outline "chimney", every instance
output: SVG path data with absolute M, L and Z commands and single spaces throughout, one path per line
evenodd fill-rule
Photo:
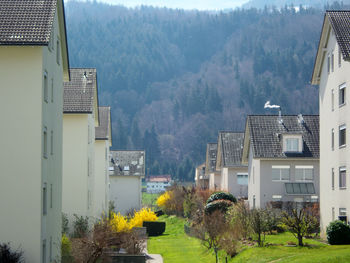
M 282 113 L 282 111 L 281 113 L 282 109 L 283 108 L 279 107 L 279 113 L 278 120 L 279 124 L 283 124 Z
M 303 114 L 298 114 L 298 120 L 299 124 L 304 125 L 305 123 L 304 119 L 302 115 Z

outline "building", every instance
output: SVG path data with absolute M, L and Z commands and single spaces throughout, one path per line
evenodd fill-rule
M 99 126 L 96 70 L 87 68 L 72 68 L 70 71 L 71 81 L 64 83 L 63 128 L 63 185 L 62 212 L 68 215 L 70 226 L 74 219 L 74 214 L 91 218 L 95 217 L 93 203 L 94 198 L 95 166 L 95 127 Z
M 251 208 L 259 208 L 264 207 L 271 202 L 277 202 L 281 204 L 288 202 L 319 202 L 319 117 L 315 115 L 298 116 L 292 115 L 276 116 L 278 115 L 251 115 L 247 117 L 246 124 L 242 162 L 248 165 L 248 200 Z
M 204 163 L 196 167 L 195 174 L 195 181 L 196 187 L 198 187 L 202 189 L 208 189 L 209 187 L 209 178 L 206 177 L 205 172 L 205 168 L 206 164 Z
M 327 11 L 325 14 L 316 58 L 312 78 L 312 84 L 319 85 L 320 134 L 320 200 L 321 232 L 324 233 L 328 224 L 333 220 L 340 219 L 349 223 L 349 218 L 350 204 L 348 201 L 350 197 L 349 179 L 350 155 L 350 150 L 347 146 L 347 129 L 350 125 L 350 118 L 349 97 L 347 94 L 347 86 L 350 82 L 350 21 L 350 11 Z
M 208 143 L 207 145 L 206 154 L 205 173 L 205 177 L 208 181 L 209 189 L 212 190 L 220 190 L 221 178 L 221 173 L 217 171 L 216 170 L 217 147 L 217 143 Z
M 63 1 L 48 0 L 44 1 L 33 0 L 29 1 L 9 1 L 1 1 L 0 16 L 0 75 L 2 83 L 0 91 L 0 104 L 2 125 L 0 143 L 0 164 L 1 170 L 0 201 L 0 243 L 10 242 L 13 249 L 19 248 L 23 251 L 26 262 L 33 263 L 51 262 L 60 258 L 61 228 L 62 137 L 63 81 L 69 81 L 69 66 Z
M 167 188 L 171 186 L 171 175 L 159 175 L 157 176 L 149 176 L 147 179 L 146 185 L 147 187 L 147 193 L 160 193 L 166 191 Z
M 99 107 L 99 126 L 95 128 L 95 167 L 94 200 L 94 216 L 98 218 L 101 214 L 105 214 L 108 212 L 109 198 L 109 164 L 110 148 L 112 144 L 111 122 L 110 107 Z
M 221 182 L 219 183 L 219 187 L 221 190 L 228 191 L 236 197 L 246 199 L 248 196 L 248 166 L 241 163 L 242 157 L 243 147 L 244 133 L 225 131 L 221 131 L 223 132 L 219 132 L 217 147 L 216 170 L 221 173 Z
M 134 210 L 140 210 L 141 208 L 142 195 L 141 191 L 142 187 L 142 179 L 145 175 L 145 151 L 111 151 L 110 153 L 111 157 L 110 162 L 110 199 L 114 204 L 116 211 L 125 214 Z

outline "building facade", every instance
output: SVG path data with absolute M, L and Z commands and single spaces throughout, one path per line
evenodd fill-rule
M 320 134 L 320 204 L 321 226 L 321 233 L 324 234 L 327 226 L 330 222 L 339 219 L 343 220 L 349 223 L 349 217 L 350 205 L 348 201 L 350 197 L 349 182 L 350 150 L 347 144 L 348 139 L 347 129 L 350 125 L 350 113 L 349 102 L 347 92 L 350 81 L 350 44 L 350 11 L 330 11 L 325 13 L 323 25 L 312 77 L 312 84 L 319 85 Z
M 217 143 L 209 143 L 207 144 L 206 153 L 205 174 L 204 180 L 208 180 L 208 185 L 210 190 L 220 190 L 221 178 L 221 174 L 220 172 L 216 170 L 217 146 L 218 147 Z
M 5 1 L 1 3 L 0 18 L 0 74 L 2 82 L 0 93 L 0 104 L 2 125 L 0 143 L 1 147 L 0 152 L 1 181 L 0 186 L 0 208 L 2 212 L 0 218 L 0 243 L 10 242 L 12 249 L 23 249 L 25 261 L 31 263 L 40 263 L 51 262 L 60 260 L 61 226 L 62 137 L 63 81 L 69 81 L 69 64 L 67 50 L 63 1 L 34 1 Z
M 274 115 L 251 115 L 247 117 L 242 162 L 248 164 L 248 199 L 250 208 L 263 208 L 271 202 L 285 203 L 290 202 L 302 202 L 304 203 L 319 202 L 319 117 L 316 115 L 297 116 L 291 115 L 278 116 Z

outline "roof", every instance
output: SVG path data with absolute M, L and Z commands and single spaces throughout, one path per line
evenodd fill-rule
M 208 143 L 207 146 L 207 157 L 206 155 L 207 160 L 206 162 L 209 167 L 206 167 L 206 172 L 213 172 L 216 170 L 216 166 L 217 148 L 218 147 L 217 143 Z
M 6 44 L 17 45 L 30 44 L 43 45 L 47 45 L 50 39 L 51 31 L 54 19 L 56 8 L 56 0 L 2 0 L 0 7 L 0 42 L 2 45 Z
M 171 180 L 171 175 L 158 175 L 156 176 L 150 176 L 147 178 L 147 182 L 170 182 Z
M 110 153 L 111 155 L 110 166 L 114 166 L 114 176 L 139 176 L 143 177 L 145 174 L 145 152 L 143 151 L 111 151 Z
M 220 147 L 221 151 L 222 159 L 222 164 L 224 167 L 237 166 L 241 166 L 241 161 L 243 148 L 244 134 L 243 132 L 239 132 L 221 131 L 223 132 L 219 132 L 218 143 L 220 143 L 219 149 Z
M 109 134 L 110 128 L 110 107 L 100 106 L 99 108 L 98 106 L 99 118 L 99 126 L 97 127 L 95 127 L 95 139 L 98 140 L 106 140 L 110 139 L 110 132 Z
M 306 115 L 302 116 L 304 122 L 300 122 L 298 115 L 282 115 L 283 122 L 282 125 L 279 121 L 279 116 L 273 115 L 251 115 L 247 117 L 246 130 L 245 136 L 250 138 L 245 138 L 245 143 L 244 147 L 247 147 L 247 140 L 249 140 L 251 144 L 254 158 L 319 158 L 319 115 Z M 301 134 L 303 141 L 303 153 L 285 153 L 282 148 L 281 136 L 286 134 Z
M 96 69 L 92 68 L 70 68 L 70 74 L 71 80 L 68 82 L 64 82 L 64 97 L 63 113 L 92 113 L 94 109 L 95 99 L 97 102 L 97 90 L 97 84 Z
M 350 62 L 350 11 L 340 10 L 342 11 L 334 11 L 326 11 L 325 14 L 321 33 L 318 47 L 317 56 L 316 54 L 312 78 L 312 84 L 319 84 L 323 61 L 325 61 L 324 57 L 326 56 L 326 53 L 329 35 L 329 29 L 332 28 L 335 34 L 336 39 L 341 51 L 343 59 Z

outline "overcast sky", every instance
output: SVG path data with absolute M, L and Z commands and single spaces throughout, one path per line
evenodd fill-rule
M 103 2 L 111 4 L 118 4 L 123 5 L 128 7 L 132 7 L 142 5 L 149 5 L 161 7 L 176 8 L 187 9 L 210 10 L 219 10 L 239 7 L 244 3 L 249 0 L 97 0 L 97 2 Z M 66 0 L 64 1 L 70 1 Z M 80 1 L 86 1 L 82 0 Z

